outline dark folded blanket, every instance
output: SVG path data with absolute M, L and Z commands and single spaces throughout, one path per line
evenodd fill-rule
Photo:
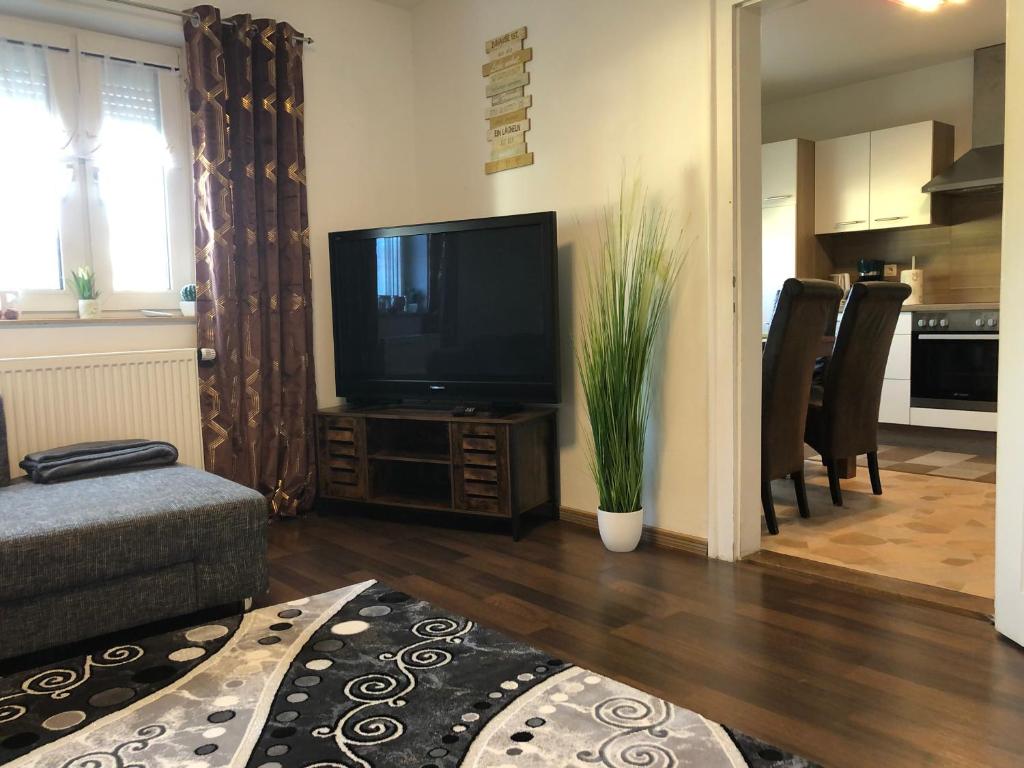
M 33 482 L 46 483 L 93 473 L 130 468 L 156 466 L 176 463 L 178 456 L 177 449 L 168 442 L 134 439 L 83 443 L 71 445 L 28 454 L 19 464 Z

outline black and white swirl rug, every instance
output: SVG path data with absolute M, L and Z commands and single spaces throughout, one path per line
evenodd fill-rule
M 674 705 L 521 644 L 493 631 L 373 581 L 251 612 L 243 616 L 97 649 L 94 653 L 0 678 L 0 765 L 57 768 L 300 768 L 670 768 L 675 766 L 800 768 L 812 764 Z

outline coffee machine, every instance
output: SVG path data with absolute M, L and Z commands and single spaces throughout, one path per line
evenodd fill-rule
M 884 261 L 875 259 L 859 259 L 857 263 L 858 271 L 858 282 L 873 281 L 880 281 L 884 280 Z

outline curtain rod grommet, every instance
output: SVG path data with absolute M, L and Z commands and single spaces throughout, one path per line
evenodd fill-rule
M 197 12 L 193 12 L 190 17 L 190 21 L 191 25 L 195 28 L 199 27 L 201 22 L 199 14 Z

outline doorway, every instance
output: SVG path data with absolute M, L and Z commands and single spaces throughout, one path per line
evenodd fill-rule
M 737 200 L 736 211 L 728 210 L 731 230 L 718 220 L 715 232 L 732 247 L 729 253 L 736 279 L 736 342 L 728 395 L 734 402 L 731 418 L 736 431 L 734 461 L 724 461 L 731 468 L 733 517 L 728 527 L 719 503 L 708 531 L 721 557 L 724 543 L 731 539 L 733 556 L 749 556 L 761 548 L 761 508 L 756 495 L 759 460 L 760 415 L 750 404 L 759 401 L 759 377 L 742 375 L 758 369 L 762 307 L 760 247 L 754 260 L 747 244 L 759 239 L 759 210 L 751 210 L 760 185 L 760 158 L 753 155 L 760 147 L 760 30 L 763 14 L 782 14 L 799 3 L 766 3 L 759 7 L 746 3 L 719 12 L 716 18 L 716 81 L 718 136 L 720 145 L 726 128 L 735 139 L 735 153 L 717 149 L 716 170 L 729 172 Z M 885 491 L 880 498 L 873 495 L 864 469 L 841 483 L 850 508 L 832 512 L 823 468 L 810 478 L 811 521 L 820 530 L 833 523 L 842 539 L 839 550 L 850 559 L 859 557 L 846 548 L 865 550 L 879 537 L 889 545 L 911 537 L 892 534 L 877 536 L 864 530 L 867 517 L 886 518 L 885 509 L 874 506 L 883 500 L 895 508 L 901 503 L 922 513 L 928 504 L 955 523 L 946 535 L 957 545 L 968 540 L 959 523 L 969 524 L 976 541 L 987 540 L 988 552 L 968 558 L 935 546 L 940 572 L 963 566 L 956 562 L 969 559 L 976 565 L 987 556 L 990 575 L 978 575 L 980 567 L 959 584 L 948 578 L 936 577 L 944 589 L 966 588 L 976 593 L 993 584 L 996 487 L 992 480 L 994 437 L 970 432 L 923 434 L 908 428 L 882 431 L 879 454 L 889 452 L 881 471 Z M 999 500 L 1008 499 L 1008 491 L 1021 498 L 1018 479 L 1000 478 Z M 1007 450 L 1022 449 L 1001 432 L 999 464 L 1007 467 Z M 1001 291 L 1003 296 L 1020 274 L 1004 266 Z M 778 506 L 795 505 L 795 497 L 779 483 Z M 1005 615 L 1000 628 L 1011 636 L 1018 615 Z M 1000 383 L 1005 386 L 1008 365 L 1017 376 L 1018 363 L 1003 359 Z M 929 527 L 916 518 L 884 521 L 901 526 Z M 723 72 L 730 83 L 729 114 L 723 108 Z M 886 559 L 861 551 L 861 564 L 876 565 Z M 1015 223 L 998 227 L 1005 240 L 1016 233 Z M 1020 573 L 1020 553 L 1013 549 L 1010 569 Z M 789 521 L 783 512 L 780 525 L 784 536 Z M 1011 600 L 1016 601 L 1021 590 L 1019 578 Z M 1019 526 L 1019 511 L 1007 523 Z M 754 122 L 757 126 L 757 141 L 752 138 Z M 999 423 L 1007 423 L 1005 408 Z M 719 199 L 718 214 L 726 210 Z M 949 519 L 938 527 L 950 528 Z M 802 543 L 790 542 L 796 551 Z M 719 334 L 726 325 L 718 321 Z M 713 423 L 719 414 L 712 408 Z

